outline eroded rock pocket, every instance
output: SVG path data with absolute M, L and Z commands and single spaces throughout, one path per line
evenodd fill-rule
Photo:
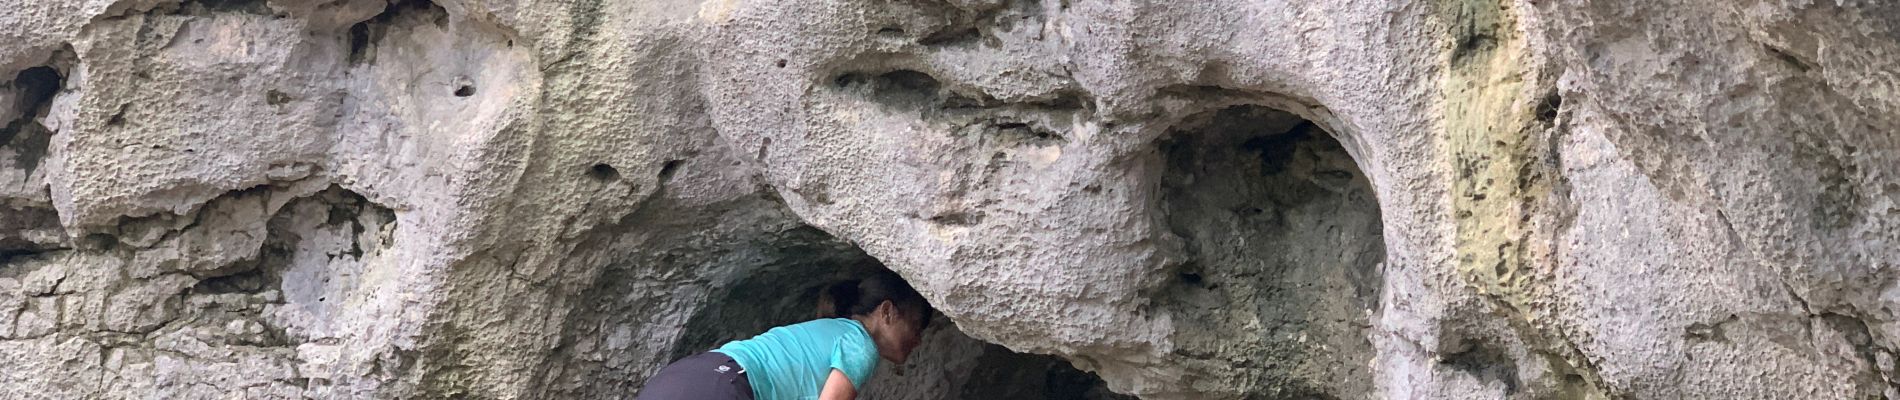
M 877 375 L 863 388 L 861 399 L 1130 399 L 1108 391 L 1097 376 L 1076 369 L 1067 362 L 1054 356 L 1017 353 L 1000 346 L 973 339 L 959 331 L 953 322 L 937 315 L 924 334 L 923 343 L 902 368 L 884 360 Z M 844 279 L 867 276 L 885 267 L 854 246 L 842 243 L 792 243 L 765 251 L 790 257 L 773 257 L 777 262 L 750 266 L 738 272 L 731 284 L 714 289 L 706 304 L 691 316 L 669 359 L 675 360 L 708 350 L 729 341 L 748 338 L 773 327 L 801 322 L 814 318 L 819 291 L 828 284 Z M 837 241 L 827 235 L 816 233 L 824 241 Z
M 1233 106 L 1190 116 L 1175 126 L 1158 145 L 1158 152 L 1165 160 L 1161 191 L 1166 224 L 1184 240 L 1187 259 L 1159 303 L 1177 316 L 1176 351 L 1186 363 L 1205 363 L 1202 370 L 1225 371 L 1226 376 L 1199 377 L 1190 384 L 1211 385 L 1258 382 L 1246 392 L 1267 398 L 1363 398 L 1372 391 L 1367 364 L 1374 351 L 1365 333 L 1376 310 L 1384 250 L 1379 209 L 1369 182 L 1343 147 L 1320 127 L 1291 113 L 1258 106 Z

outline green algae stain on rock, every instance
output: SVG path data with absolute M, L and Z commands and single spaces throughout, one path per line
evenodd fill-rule
M 1548 312 L 1537 300 L 1548 297 L 1533 266 L 1549 260 L 1550 227 L 1539 224 L 1549 220 L 1548 204 L 1556 171 L 1548 150 L 1550 133 L 1561 101 L 1554 93 L 1554 80 L 1532 55 L 1517 27 L 1511 4 L 1489 0 L 1437 0 L 1432 4 L 1445 39 L 1440 83 L 1442 122 L 1441 149 L 1448 157 L 1452 179 L 1450 203 L 1456 218 L 1456 266 L 1458 275 L 1506 312 L 1510 323 L 1545 359 L 1557 381 L 1551 384 L 1558 397 L 1580 399 L 1608 398 L 1592 365 L 1547 321 L 1537 317 Z
M 1451 157 L 1454 179 L 1452 203 L 1457 213 L 1458 270 L 1487 295 L 1497 296 L 1512 304 L 1522 303 L 1528 283 L 1521 271 L 1527 206 L 1548 193 L 1548 186 L 1519 166 L 1538 162 L 1531 149 L 1530 130 L 1537 129 L 1532 113 L 1526 105 L 1526 75 L 1531 73 L 1518 35 L 1504 28 L 1503 10 L 1494 3 L 1467 1 L 1446 1 L 1439 4 L 1452 45 L 1446 57 L 1447 71 L 1441 82 L 1444 142 Z

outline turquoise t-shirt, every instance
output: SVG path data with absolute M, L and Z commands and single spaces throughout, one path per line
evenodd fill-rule
M 860 388 L 874 371 L 878 360 L 876 346 L 860 322 L 849 319 L 820 319 L 792 325 L 777 327 L 750 339 L 730 342 L 715 350 L 734 359 L 744 371 L 757 400 L 804 400 L 817 399 L 832 368 L 843 372 L 854 388 Z

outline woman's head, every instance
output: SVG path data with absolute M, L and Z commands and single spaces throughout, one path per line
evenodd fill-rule
M 896 274 L 887 270 L 880 270 L 862 279 L 840 282 L 825 288 L 819 299 L 818 314 L 819 318 L 850 318 L 860 321 L 871 334 L 881 356 L 893 362 L 903 363 L 921 341 L 922 332 L 927 326 L 933 311 L 922 296 Z

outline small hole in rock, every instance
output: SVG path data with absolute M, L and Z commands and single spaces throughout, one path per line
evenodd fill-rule
M 589 170 L 588 175 L 593 178 L 599 180 L 614 180 L 619 178 L 619 173 L 615 167 L 604 163 L 599 163 L 593 165 Z
M 775 62 L 775 66 L 779 68 L 783 68 L 787 66 L 788 62 L 784 59 L 780 59 Z
M 1198 273 L 1192 272 L 1183 272 L 1178 274 L 1182 282 L 1186 284 L 1199 286 L 1203 284 L 1204 280 L 1202 276 Z
M 24 113 L 32 113 L 35 106 L 46 104 L 56 95 L 63 85 L 63 80 L 58 71 L 51 67 L 39 66 L 20 71 L 14 78 L 13 85 L 24 97 L 18 98 L 19 102 L 14 103 L 18 110 Z M 0 121 L 1 125 L 6 121 Z
M 863 79 L 860 75 L 852 73 L 854 74 L 843 74 L 834 79 L 834 84 L 838 87 L 847 87 Z
M 1534 110 L 1537 120 L 1549 123 L 1555 121 L 1562 106 L 1562 96 L 1556 93 L 1550 93 L 1540 100 Z
M 354 25 L 349 29 L 350 49 L 347 59 L 350 64 L 360 64 L 370 60 L 371 33 L 367 22 L 362 22 Z
M 684 160 L 672 160 L 666 162 L 662 167 L 659 173 L 659 178 L 663 181 L 670 180 L 674 175 Z
M 291 99 L 289 95 L 283 92 L 273 89 L 267 91 L 266 96 L 265 95 L 267 104 L 275 106 L 285 104 L 291 101 Z
M 454 95 L 458 97 L 467 97 L 471 96 L 475 94 L 475 88 L 471 85 L 463 85 L 454 90 Z

